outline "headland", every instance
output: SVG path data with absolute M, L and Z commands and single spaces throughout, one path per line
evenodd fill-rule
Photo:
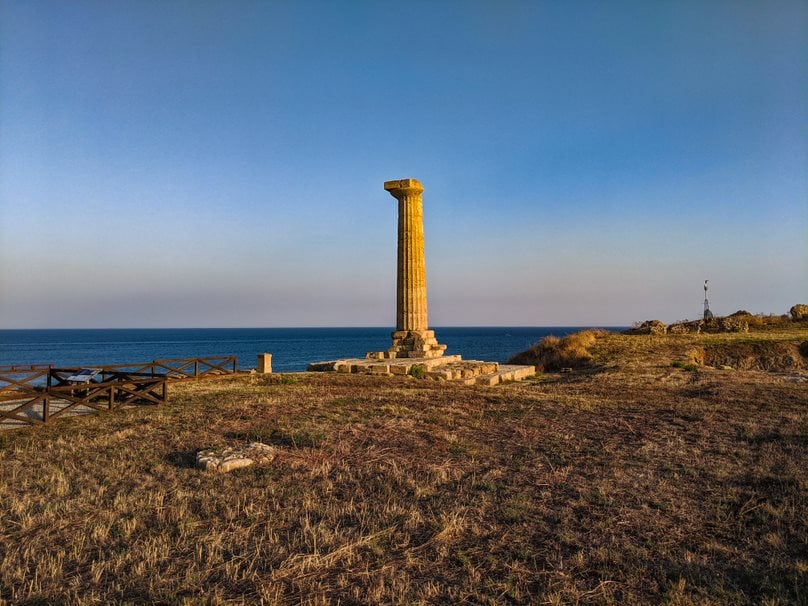
M 499 603 L 798 603 L 806 593 L 808 381 L 805 353 L 808 323 L 753 327 L 748 332 L 627 335 L 601 332 L 544 349 L 580 353 L 524 381 L 488 387 L 399 376 L 328 373 L 269 374 L 173 385 L 167 405 L 136 408 L 0 434 L 0 499 L 2 503 L 0 597 L 10 601 L 237 603 Z M 272 447 L 266 462 L 223 474 L 195 468 L 197 453 L 255 442 Z

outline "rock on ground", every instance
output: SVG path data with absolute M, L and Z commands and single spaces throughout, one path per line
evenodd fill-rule
M 221 473 L 225 473 L 255 464 L 267 464 L 273 460 L 275 455 L 273 447 L 259 442 L 252 442 L 245 445 L 216 449 L 203 450 L 198 452 L 196 458 L 197 467 L 209 471 L 215 471 Z

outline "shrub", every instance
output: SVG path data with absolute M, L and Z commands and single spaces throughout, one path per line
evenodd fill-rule
M 594 330 L 585 330 L 560 338 L 551 335 L 544 338 L 529 349 L 514 356 L 508 360 L 507 364 L 523 364 L 536 366 L 538 371 L 556 371 L 566 367 L 573 368 L 578 368 L 586 366 L 591 362 L 592 356 L 588 349 L 595 343 L 598 336 L 602 336 L 606 331 Z
M 425 368 L 421 365 L 415 365 L 410 368 L 409 375 L 415 378 L 420 379 L 424 378 L 426 373 Z

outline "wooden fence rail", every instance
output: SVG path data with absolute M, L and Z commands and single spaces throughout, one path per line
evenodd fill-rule
M 99 366 L 103 372 L 118 370 L 131 370 L 135 372 L 150 372 L 154 374 L 165 374 L 171 381 L 184 380 L 195 380 L 229 374 L 234 374 L 238 372 L 237 356 L 227 356 L 211 357 L 164 359 L 142 364 L 123 364 Z
M 116 372 L 135 373 L 146 373 L 150 376 L 165 375 L 170 382 L 203 379 L 238 373 L 237 356 L 207 356 L 209 357 L 165 359 L 142 363 L 102 365 L 92 367 L 101 370 L 102 379 L 114 377 Z M 33 364 L 29 365 L 20 365 L 0 366 L 0 401 L 10 396 L 16 396 L 19 389 L 24 387 L 51 385 L 55 380 L 57 384 L 63 384 L 64 373 L 73 373 L 81 369 L 77 367 L 56 369 L 52 364 Z
M 198 380 L 238 374 L 237 356 L 207 356 L 209 357 L 165 359 L 144 363 L 93 366 L 101 372 L 89 382 L 78 384 L 68 378 L 78 373 L 82 368 L 57 368 L 49 364 L 39 364 L 0 366 L 0 424 L 6 421 L 15 421 L 33 425 L 46 423 L 79 407 L 101 410 L 109 410 L 133 404 L 159 404 L 166 401 L 168 382 Z
M 45 424 L 81 406 L 96 410 L 111 410 L 124 406 L 139 404 L 161 404 L 167 400 L 167 378 L 163 375 L 151 375 L 147 373 L 115 373 L 114 377 L 97 382 L 93 381 L 81 385 L 69 384 L 65 381 L 57 385 L 33 386 L 18 386 L 15 399 L 7 398 L 6 403 L 15 406 L 8 410 L 0 410 L 0 422 L 11 420 L 31 425 Z M 64 369 L 53 369 L 54 373 L 59 372 L 71 372 Z
M 15 396 L 21 390 L 25 390 L 36 386 L 47 385 L 49 379 L 52 366 L 48 365 L 28 365 L 26 366 L 9 366 L 0 368 L 0 401 L 10 396 Z

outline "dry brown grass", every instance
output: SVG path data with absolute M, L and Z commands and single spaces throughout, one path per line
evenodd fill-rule
M 508 360 L 508 364 L 522 364 L 536 366 L 538 371 L 557 371 L 563 368 L 580 368 L 589 365 L 592 359 L 592 355 L 589 350 L 595 343 L 597 338 L 607 335 L 607 332 L 598 330 L 584 330 L 560 338 L 552 335 L 545 337 L 529 349 L 514 356 Z
M 805 375 L 673 368 L 671 363 L 687 359 L 687 351 L 755 335 L 714 335 L 670 337 L 610 335 L 591 344 L 592 370 L 492 388 L 454 386 L 409 378 L 306 374 L 291 383 L 272 376 L 172 386 L 167 407 L 131 409 L 96 417 L 69 419 L 48 428 L 0 433 L 0 596 L 10 603 L 128 603 L 481 604 L 702 604 L 804 604 L 808 593 L 808 529 L 805 522 L 808 472 Z M 214 476 L 191 467 L 195 451 L 258 437 L 277 445 L 279 455 L 270 466 Z M 766 333 L 764 341 L 795 339 L 794 334 Z

